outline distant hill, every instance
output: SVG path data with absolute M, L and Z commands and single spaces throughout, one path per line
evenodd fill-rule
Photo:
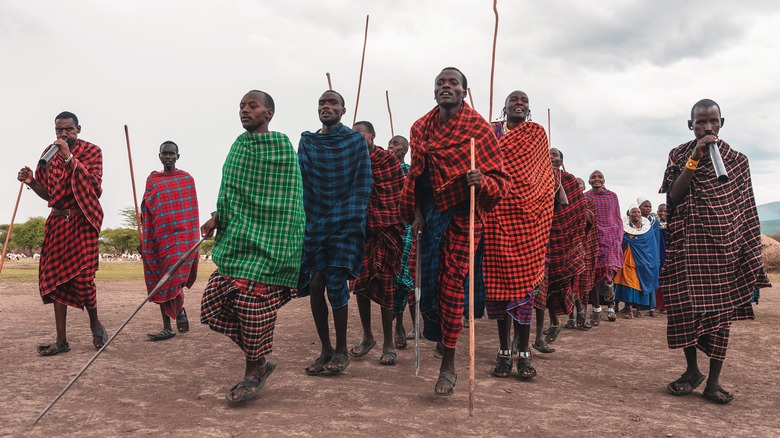
M 761 221 L 760 223 L 761 233 L 765 235 L 777 237 L 780 236 L 780 220 L 772 220 L 768 221 Z
M 780 202 L 772 202 L 770 203 L 764 204 L 757 206 L 757 207 L 760 222 L 771 221 L 780 220 Z M 762 227 L 763 229 L 763 222 Z

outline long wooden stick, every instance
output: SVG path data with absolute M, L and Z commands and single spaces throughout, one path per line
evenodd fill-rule
M 548 107 L 547 111 L 548 125 L 548 146 L 551 147 L 552 147 L 551 135 L 551 119 L 550 110 Z
M 394 134 L 393 119 L 390 105 L 389 96 L 389 92 L 390 91 L 386 90 L 386 98 L 387 106 L 389 117 L 390 122 L 391 136 L 394 137 Z
M 473 416 L 474 404 L 475 378 L 475 348 L 474 307 L 474 285 L 475 269 L 474 265 L 475 241 L 475 186 L 470 186 L 469 236 L 469 279 L 468 284 L 469 342 L 469 416 Z M 471 138 L 470 146 L 471 170 L 475 170 L 475 139 Z
M 87 363 L 37 417 L 33 424 L 36 424 L 67 391 L 86 370 L 108 346 L 128 323 L 158 290 L 170 277 L 190 256 L 207 238 L 203 237 L 182 256 L 166 273 L 160 280 L 152 291 L 139 305 L 135 310 L 124 322 L 109 339 L 95 354 Z
M 2 253 L 0 260 L 0 272 L 2 272 L 2 268 L 4 264 L 6 258 L 8 246 L 14 222 L 23 189 L 24 185 L 24 182 L 21 182 L 18 194 L 9 226 L 6 237 Z
M 422 330 L 421 325 L 420 307 L 421 293 L 421 278 L 422 274 L 421 251 L 421 242 L 422 238 L 421 231 L 417 231 L 415 245 L 415 276 L 414 281 L 415 307 L 414 320 L 413 322 L 415 334 L 414 361 L 414 374 L 416 377 L 419 373 L 420 365 L 420 334 Z
M 475 110 L 473 99 L 472 95 L 471 90 L 470 88 L 467 88 L 467 92 L 469 97 L 471 107 Z
M 366 18 L 364 41 L 362 53 L 360 70 L 358 87 L 356 100 L 355 109 L 353 120 L 353 126 L 357 119 L 357 115 L 360 96 L 361 87 L 362 83 L 362 77 L 363 73 L 365 56 L 367 39 L 369 22 L 369 15 L 367 15 Z
M 328 83 L 329 90 L 333 90 L 330 73 L 328 72 L 326 72 L 326 75 Z
M 493 39 L 492 53 L 491 68 L 490 79 L 489 102 L 489 116 L 488 121 L 492 121 L 493 101 L 493 90 L 494 80 L 495 64 L 495 60 L 497 41 L 497 37 L 499 21 L 499 17 L 497 9 L 497 0 L 493 0 L 493 9 L 495 17 L 495 23 Z
M 133 195 L 136 217 L 136 223 L 139 242 L 139 246 L 142 242 L 141 223 L 141 217 L 138 204 L 137 198 L 136 187 L 134 177 L 134 173 L 131 150 L 129 136 L 128 127 L 125 123 L 124 129 L 126 140 L 130 172 Z

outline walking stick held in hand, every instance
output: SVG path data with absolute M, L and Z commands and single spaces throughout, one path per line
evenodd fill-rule
M 369 15 L 367 15 L 366 18 L 364 41 L 362 53 L 358 87 L 354 114 L 353 119 L 353 125 L 357 122 L 357 117 L 358 107 L 362 82 L 363 69 L 364 65 L 366 47 L 368 30 L 369 22 Z
M 14 208 L 10 224 L 7 232 L 5 241 L 0 260 L 0 272 L 2 272 L 2 268 L 4 264 L 6 258 L 8 246 L 14 222 L 24 185 L 24 182 L 22 182 L 19 190 L 16 202 Z
M 128 156 L 130 171 L 131 181 L 133 193 L 134 207 L 135 205 L 136 223 L 139 242 L 139 246 L 142 242 L 141 223 L 141 218 L 138 205 L 137 199 L 136 188 L 134 178 L 134 174 L 130 143 L 128 130 L 128 126 L 124 124 L 124 129 L 126 140 Z
M 475 334 L 474 323 L 474 293 L 475 269 L 474 264 L 475 242 L 475 187 L 470 185 L 469 235 L 469 279 L 468 283 L 469 341 L 469 416 L 473 416 L 474 402 L 475 378 L 475 342 L 474 338 Z M 471 170 L 475 170 L 475 140 L 471 137 L 470 146 Z
M 328 72 L 326 72 L 326 76 L 328 83 L 329 90 L 333 90 L 330 73 Z
M 421 320 L 420 313 L 421 285 L 421 231 L 417 231 L 415 246 L 416 255 L 415 266 L 415 277 L 414 281 L 415 293 L 415 322 L 414 320 L 415 334 L 414 363 L 414 373 L 417 377 L 420 367 L 420 334 L 422 329 L 420 325 Z
M 392 114 L 390 105 L 389 96 L 389 92 L 390 91 L 386 90 L 386 98 L 387 106 L 389 117 L 390 122 L 391 136 L 394 137 L 394 131 Z
M 488 121 L 492 120 L 493 102 L 493 89 L 494 81 L 495 63 L 495 59 L 497 40 L 497 36 L 499 20 L 499 17 L 497 9 L 497 0 L 493 0 L 493 9 L 495 16 L 495 23 L 493 39 L 492 54 L 491 66 L 490 79 L 489 102 L 489 116 Z
M 115 332 L 108 340 L 95 354 L 87 363 L 64 388 L 37 417 L 33 424 L 36 424 L 67 391 L 76 381 L 107 347 L 130 321 L 159 289 L 164 284 L 168 281 L 171 276 L 192 254 L 207 238 L 203 237 L 182 256 L 165 274 L 156 285 L 152 291 L 139 305 L 135 310 L 118 328 Z

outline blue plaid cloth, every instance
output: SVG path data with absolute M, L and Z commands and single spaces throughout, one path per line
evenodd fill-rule
M 298 148 L 298 158 L 303 182 L 306 223 L 299 287 L 299 296 L 308 295 L 308 284 L 313 273 L 330 268 L 345 268 L 350 278 L 356 278 L 362 263 L 365 240 L 366 213 L 372 186 L 372 175 L 368 149 L 364 136 L 340 124 L 326 134 L 318 132 L 303 132 Z

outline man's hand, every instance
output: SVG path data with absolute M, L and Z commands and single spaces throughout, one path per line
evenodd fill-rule
M 706 154 L 708 154 L 709 150 L 708 145 L 712 143 L 717 143 L 718 137 L 713 134 L 708 134 L 698 140 L 693 152 L 691 155 L 691 158 L 698 161 Z
M 214 232 L 217 227 L 218 223 L 218 216 L 219 215 L 215 214 L 201 226 L 201 233 L 202 237 L 206 238 L 210 238 L 213 236 Z
M 482 173 L 478 168 L 473 170 L 469 170 L 466 175 L 467 177 L 467 182 L 469 186 L 473 186 L 478 189 L 482 183 L 483 177 Z
M 24 183 L 24 184 L 29 185 L 33 182 L 33 172 L 29 167 L 25 166 L 19 171 L 17 176 L 17 180 Z
M 58 139 L 52 144 L 60 146 L 59 147 L 59 153 L 63 159 L 64 160 L 68 159 L 70 157 L 71 153 L 68 143 L 62 139 Z
M 425 221 L 421 212 L 418 208 L 415 211 L 415 217 L 411 227 L 413 234 L 416 235 L 419 233 L 421 233 L 425 225 Z

